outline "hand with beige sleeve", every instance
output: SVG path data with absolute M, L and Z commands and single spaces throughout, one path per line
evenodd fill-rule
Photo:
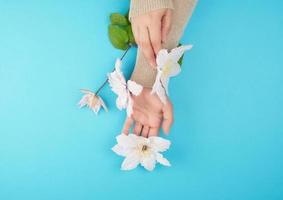
M 156 55 L 162 47 L 162 42 L 166 42 L 166 37 L 170 29 L 172 17 L 172 8 L 163 8 L 161 9 L 155 10 L 139 16 L 132 17 L 131 21 L 132 25 L 132 28 L 136 42 L 149 64 L 153 67 L 156 67 L 156 63 L 155 59 Z
M 162 126 L 164 132 L 168 134 L 173 122 L 173 106 L 169 99 L 167 100 L 166 105 L 162 103 L 156 94 L 150 94 L 157 73 L 155 60 L 158 52 L 161 48 L 171 49 L 175 48 L 178 44 L 188 21 L 191 16 L 196 4 L 196 0 L 131 0 L 131 4 L 129 17 L 131 22 L 135 39 L 138 45 L 138 52 L 135 67 L 130 80 L 132 80 L 144 86 L 144 88 L 141 94 L 133 97 L 134 104 L 133 107 L 133 114 L 125 120 L 125 121 L 122 133 L 128 134 L 133 125 L 133 133 L 146 137 L 158 135 Z

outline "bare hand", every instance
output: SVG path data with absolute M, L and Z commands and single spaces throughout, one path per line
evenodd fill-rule
M 170 9 L 159 9 L 140 16 L 133 17 L 131 21 L 132 23 L 133 33 L 136 41 L 139 47 L 146 58 L 149 64 L 154 67 L 156 66 L 156 54 L 160 51 L 162 42 L 165 42 L 166 38 L 171 26 L 172 10 Z
M 173 123 L 173 107 L 171 103 L 168 99 L 165 105 L 161 102 L 157 95 L 153 94 L 154 95 L 150 94 L 151 89 L 145 87 L 142 92 L 139 96 L 133 96 L 134 105 L 133 106 L 133 113 L 131 117 L 127 117 L 125 121 L 122 133 L 129 134 L 131 126 L 134 125 L 133 132 L 137 135 L 141 135 L 145 137 L 154 136 L 159 135 L 161 125 L 162 125 L 163 131 L 168 134 L 169 130 Z

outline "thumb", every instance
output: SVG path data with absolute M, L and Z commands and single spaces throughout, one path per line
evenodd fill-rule
M 171 27 L 172 17 L 172 10 L 170 9 L 168 9 L 162 19 L 161 30 L 161 37 L 163 44 L 166 40 L 166 39 Z
M 172 102 L 167 101 L 163 108 L 163 119 L 162 126 L 164 133 L 168 134 L 171 127 L 173 123 L 173 107 L 171 103 Z

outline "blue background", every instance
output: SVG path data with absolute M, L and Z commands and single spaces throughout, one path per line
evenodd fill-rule
M 116 109 L 114 96 L 108 87 L 101 92 L 111 112 L 102 112 L 97 116 L 87 109 L 80 110 L 76 105 L 81 96 L 79 89 L 84 88 L 96 89 L 103 81 L 106 73 L 111 71 L 116 57 L 120 56 L 122 52 L 113 48 L 109 42 L 107 34 L 108 17 L 111 12 L 127 12 L 129 1 L 110 0 L 106 1 L 90 0 L 59 1 L 55 0 L 35 1 L 29 0 L 0 0 L 0 173 L 0 200 L 46 200 L 137 199 L 151 199 L 238 200 L 283 199 L 283 71 L 283 1 L 275 0 L 200 1 L 182 40 L 184 44 L 190 43 L 195 44 L 193 50 L 185 55 L 182 74 L 170 82 L 171 98 L 175 105 L 175 123 L 168 138 L 172 141 L 172 148 L 165 154 L 174 166 L 170 168 L 158 167 L 152 174 L 141 168 L 126 173 L 119 170 L 122 159 L 109 150 L 115 143 L 115 137 L 120 131 L 125 114 Z M 129 76 L 136 56 L 133 48 L 126 58 L 125 68 Z

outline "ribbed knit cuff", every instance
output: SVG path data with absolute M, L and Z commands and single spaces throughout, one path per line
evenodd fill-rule
M 137 16 L 150 12 L 154 10 L 165 8 L 169 8 L 173 9 L 173 5 L 172 0 L 131 0 L 130 10 L 129 15 L 129 20 L 131 20 L 131 18 Z

